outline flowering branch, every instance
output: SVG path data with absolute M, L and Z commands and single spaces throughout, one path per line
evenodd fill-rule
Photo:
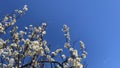
M 30 25 L 29 26 L 24 28 L 24 30 L 22 30 L 18 31 L 18 26 L 13 26 L 18 18 L 19 18 L 28 10 L 27 5 L 24 5 L 23 9 L 19 9 L 15 10 L 15 12 L 9 15 L 4 16 L 2 20 L 0 22 L 0 32 L 1 34 L 5 34 L 7 29 L 12 26 L 12 29 L 8 32 L 10 35 L 10 39 L 9 37 L 6 41 L 4 38 L 0 38 L 0 56 L 1 60 L 0 65 L 2 68 L 12 68 L 10 67 L 20 68 L 29 67 L 36 68 L 38 67 L 43 68 L 45 67 L 45 63 L 50 63 L 51 68 L 55 67 L 60 68 L 82 68 L 86 67 L 81 63 L 82 59 L 86 58 L 87 52 L 85 50 L 84 42 L 80 41 L 80 50 L 81 54 L 79 56 L 78 52 L 79 51 L 71 46 L 70 37 L 69 27 L 67 25 L 63 25 L 62 32 L 63 30 L 64 34 L 66 40 L 64 45 L 64 49 L 65 48 L 69 51 L 70 55 L 68 55 L 64 54 L 64 50 L 60 48 L 58 48 L 54 51 L 52 52 L 49 47 L 47 42 L 44 38 L 44 36 L 46 33 L 46 29 L 47 25 L 46 22 L 43 22 L 40 26 L 36 26 Z M 61 60 L 55 60 L 55 57 L 57 57 L 60 56 L 62 60 L 62 62 L 59 61 Z M 28 62 L 27 60 L 25 64 L 25 58 L 30 58 Z M 5 63 L 6 62 L 8 63 Z

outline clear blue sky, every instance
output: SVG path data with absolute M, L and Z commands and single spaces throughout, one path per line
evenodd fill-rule
M 63 24 L 67 24 L 70 28 L 71 37 L 72 41 L 78 40 L 82 40 L 84 41 L 87 48 L 88 55 L 86 61 L 88 65 L 88 68 L 120 68 L 120 0 L 0 0 L 0 16 L 2 16 L 6 14 L 7 13 L 9 13 L 13 10 L 17 8 L 23 7 L 24 4 L 27 4 L 29 8 L 29 10 L 22 18 L 18 20 L 17 25 L 21 28 L 30 24 L 36 25 L 40 25 L 42 21 L 46 21 L 48 24 L 47 33 L 46 38 L 51 45 L 52 43 L 52 48 L 55 47 L 53 48 L 63 47 L 64 42 L 65 42 L 63 34 L 61 31 L 62 26 Z

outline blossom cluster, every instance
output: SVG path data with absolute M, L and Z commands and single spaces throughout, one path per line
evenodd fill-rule
M 5 68 L 37 68 L 41 68 L 45 67 L 45 63 L 50 63 L 51 65 L 51 67 L 62 68 L 83 68 L 84 66 L 81 61 L 82 61 L 82 59 L 86 58 L 87 52 L 85 50 L 84 42 L 80 41 L 80 46 L 79 50 L 78 50 L 71 46 L 70 39 L 69 27 L 67 25 L 63 25 L 62 31 L 64 32 L 64 35 L 66 39 L 66 41 L 64 45 L 64 49 L 65 48 L 69 51 L 70 55 L 66 55 L 64 52 L 63 48 L 59 48 L 54 51 L 51 51 L 48 45 L 47 39 L 46 41 L 44 38 L 45 33 L 46 35 L 46 29 L 47 25 L 46 22 L 42 22 L 42 24 L 38 26 L 29 25 L 28 27 L 24 27 L 24 30 L 18 30 L 18 26 L 14 26 L 15 23 L 18 18 L 22 15 L 28 10 L 27 5 L 24 5 L 23 9 L 22 10 L 20 9 L 15 10 L 15 13 L 8 15 L 7 15 L 1 20 L 0 25 L 0 33 L 5 34 L 7 29 L 12 26 L 11 30 L 7 33 L 10 33 L 10 38 L 6 39 L 2 38 L 0 38 L 0 67 Z M 58 57 L 60 56 L 63 61 L 61 63 L 60 61 L 55 59 L 57 57 Z M 28 62 L 24 60 L 27 58 L 31 58 L 30 59 Z M 81 54 L 79 55 L 78 53 L 80 50 Z M 26 62 L 28 63 L 25 63 Z

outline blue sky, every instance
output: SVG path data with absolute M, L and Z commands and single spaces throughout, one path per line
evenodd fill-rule
M 30 24 L 36 25 L 40 25 L 42 21 L 46 21 L 48 25 L 47 30 L 47 34 L 45 38 L 47 39 L 48 43 L 52 44 L 52 48 L 55 47 L 53 48 L 63 47 L 64 42 L 65 42 L 63 34 L 61 30 L 63 24 L 67 24 L 70 28 L 71 37 L 71 41 L 79 40 L 83 40 L 84 41 L 87 48 L 88 55 L 86 61 L 88 65 L 88 68 L 120 68 L 120 44 L 120 1 L 118 0 L 11 0 L 13 1 L 7 0 L 0 0 L 0 16 L 2 16 L 8 13 L 12 12 L 12 10 L 22 7 L 23 7 L 24 4 L 27 4 L 29 8 L 29 10 L 22 18 L 18 20 L 17 25 L 21 28 Z M 78 46 L 77 44 L 76 47 Z

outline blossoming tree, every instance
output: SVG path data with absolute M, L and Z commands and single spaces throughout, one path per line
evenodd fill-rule
M 15 24 L 17 19 L 21 17 L 28 9 L 27 5 L 24 5 L 23 9 L 18 9 L 16 10 L 11 14 L 6 15 L 1 19 L 0 24 L 0 36 L 7 34 L 10 34 L 9 38 L 5 39 L 0 37 L 0 68 L 45 68 L 46 63 L 49 63 L 49 66 L 52 68 L 84 68 L 84 66 L 81 61 L 82 61 L 83 58 L 86 58 L 87 52 L 85 51 L 85 47 L 83 42 L 82 41 L 78 42 L 80 43 L 79 46 L 80 46 L 79 50 L 76 49 L 71 46 L 69 30 L 69 27 L 67 25 L 63 25 L 62 32 L 63 30 L 66 41 L 64 45 L 64 48 L 66 48 L 70 54 L 69 55 L 65 55 L 62 48 L 59 48 L 52 52 L 49 47 L 47 42 L 43 37 L 46 33 L 46 29 L 47 25 L 44 21 L 40 26 L 32 27 L 34 26 L 30 25 L 29 26 L 24 28 L 24 30 L 18 30 L 18 27 L 13 24 Z M 62 61 L 54 59 L 59 56 Z M 29 58 L 29 61 L 25 61 L 26 58 Z M 78 52 L 78 50 L 81 54 L 79 56 Z M 9 32 L 8 30 L 9 28 Z

